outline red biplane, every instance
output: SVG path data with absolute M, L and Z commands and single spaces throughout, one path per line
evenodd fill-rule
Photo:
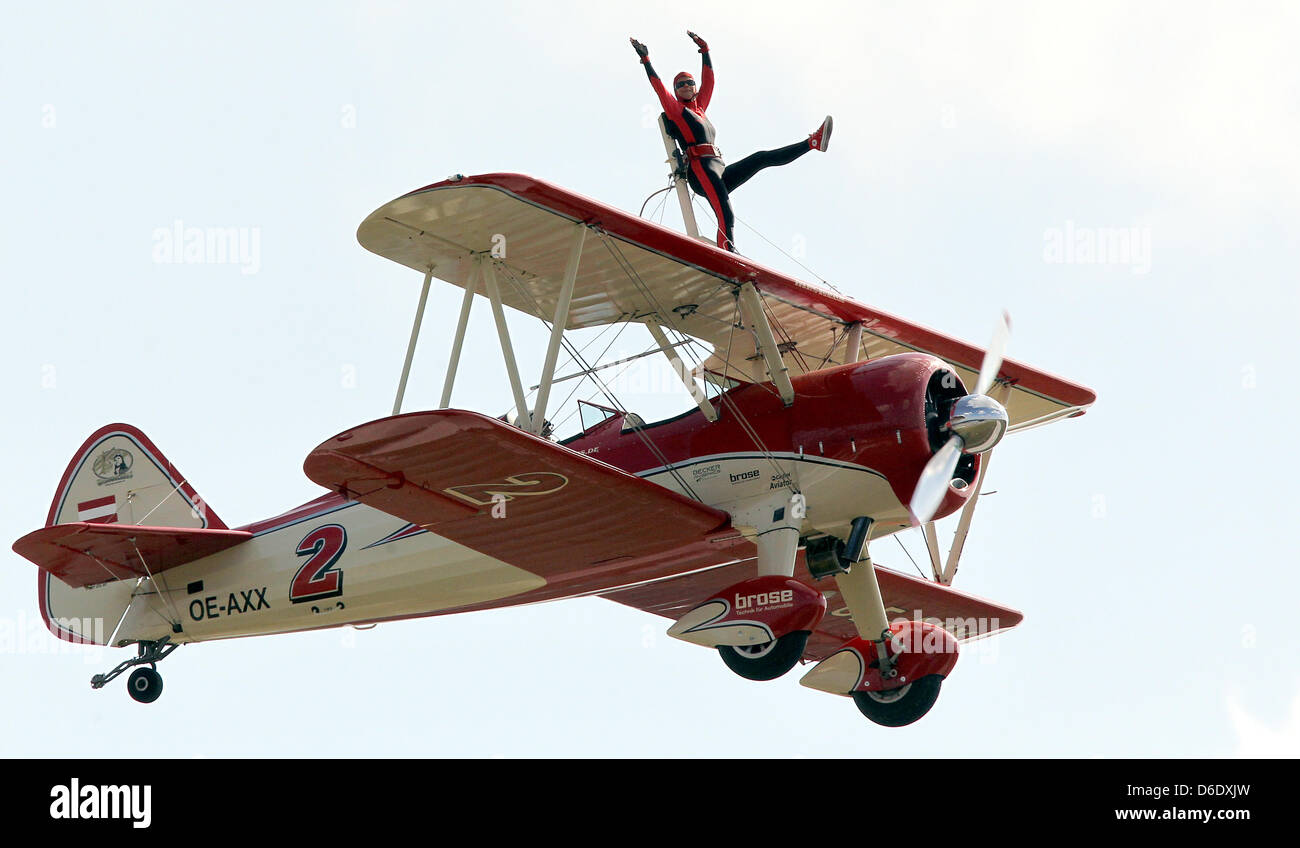
M 101 428 L 77 451 L 58 485 L 45 527 L 16 541 L 15 550 L 39 566 L 39 609 L 52 632 L 63 639 L 137 648 L 137 655 L 91 680 L 95 689 L 127 671 L 131 697 L 149 703 L 162 692 L 156 663 L 187 642 L 367 623 L 596 595 L 671 619 L 670 635 L 717 650 L 728 668 L 751 680 L 771 680 L 806 661 L 805 686 L 849 697 L 871 721 L 896 727 L 916 720 L 931 708 L 963 642 L 1017 625 L 1020 613 L 950 588 L 990 451 L 1004 433 L 1082 414 L 1096 398 L 1089 389 L 1004 358 L 1005 322 L 987 352 L 650 222 L 527 176 L 493 174 L 440 181 L 385 204 L 362 222 L 357 235 L 364 248 L 423 274 L 424 286 L 393 414 L 330 437 L 307 455 L 304 470 L 329 493 L 276 517 L 232 530 L 142 432 L 122 423 Z M 557 442 L 546 419 L 560 348 L 601 388 L 601 366 L 585 358 L 565 332 L 617 323 L 644 325 L 696 403 L 694 409 L 648 424 L 607 391 L 605 404 L 581 403 L 582 432 Z M 465 289 L 439 410 L 399 413 L 429 285 L 434 278 Z M 501 418 L 449 408 L 470 311 L 480 295 L 491 304 L 515 409 Z M 551 328 L 535 396 L 527 398 L 505 320 L 507 307 L 541 319 Z M 920 579 L 872 564 L 870 543 L 916 525 L 924 527 L 933 579 Z M 941 558 L 933 520 L 963 510 L 952 551 Z

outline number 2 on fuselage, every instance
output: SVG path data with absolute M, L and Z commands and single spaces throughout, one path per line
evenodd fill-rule
M 346 547 L 347 535 L 345 528 L 337 524 L 328 524 L 314 529 L 299 542 L 295 551 L 298 556 L 310 557 L 297 571 L 291 583 L 290 600 L 293 604 L 324 599 L 341 595 L 343 591 L 343 570 L 334 567 Z

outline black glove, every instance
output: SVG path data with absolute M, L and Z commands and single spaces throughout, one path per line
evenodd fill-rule
M 642 62 L 648 61 L 648 47 L 635 39 L 630 37 L 630 41 L 636 52 L 641 58 Z
M 687 34 L 696 44 L 699 48 L 699 53 L 707 53 L 709 49 L 707 43 L 698 35 L 692 32 L 688 31 Z

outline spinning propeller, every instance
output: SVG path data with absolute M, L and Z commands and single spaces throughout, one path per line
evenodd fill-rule
M 919 478 L 910 505 L 911 511 L 917 523 L 922 525 L 930 521 L 946 494 L 962 453 L 979 454 L 992 449 L 1005 433 L 1008 426 L 1008 416 L 1004 407 L 986 394 L 993 384 L 1001 367 L 1010 332 L 1010 317 L 1003 311 L 983 360 L 974 392 L 960 398 L 954 403 L 950 417 L 944 428 L 952 436 L 928 461 Z

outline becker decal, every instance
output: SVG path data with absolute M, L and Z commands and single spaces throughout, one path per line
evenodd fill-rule
M 696 466 L 692 468 L 695 483 L 704 480 L 716 476 L 721 472 L 721 463 L 715 463 L 704 466 Z
M 522 496 L 533 496 L 551 494 L 558 491 L 567 485 L 568 479 L 563 475 L 552 472 L 524 472 L 507 477 L 503 482 L 459 485 L 445 488 L 444 492 L 474 506 L 490 506 Z
M 133 456 L 128 450 L 121 448 L 111 448 L 102 452 L 95 460 L 92 466 L 92 471 L 98 479 L 98 485 L 110 484 L 131 478 L 130 470 L 133 464 Z

